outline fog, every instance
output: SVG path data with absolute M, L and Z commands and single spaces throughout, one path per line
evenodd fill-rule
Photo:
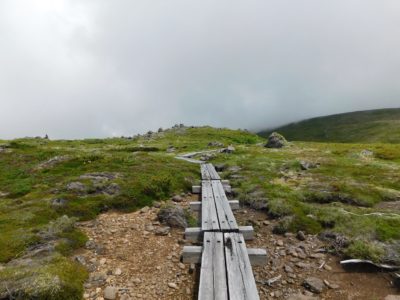
M 255 130 L 269 128 L 309 117 L 358 110 L 400 106 L 400 1 L 339 0 L 333 1 L 309 0 L 243 1 L 235 0 L 203 1 L 151 0 L 142 1 L 120 0 L 1 0 L 0 5 L 0 139 L 48 134 L 52 138 L 76 138 L 130 135 L 182 123 L 189 125 L 207 125 Z

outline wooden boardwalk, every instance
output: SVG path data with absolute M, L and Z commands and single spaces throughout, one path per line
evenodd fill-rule
M 245 240 L 253 239 L 253 228 L 249 226 L 238 226 L 232 210 L 238 206 L 238 201 L 228 201 L 225 191 L 231 187 L 224 186 L 223 182 L 212 164 L 201 164 L 201 172 L 202 180 L 200 188 L 194 186 L 193 191 L 201 192 L 201 202 L 191 203 L 191 208 L 197 211 L 201 211 L 201 228 L 188 228 L 185 232 L 185 238 L 194 241 L 203 241 L 203 246 L 185 246 L 183 253 L 183 262 L 192 263 L 201 263 L 200 282 L 199 286 L 198 299 L 205 300 L 218 299 L 235 300 L 254 300 L 259 299 L 251 265 L 264 265 L 266 261 L 266 251 L 262 249 L 246 249 Z

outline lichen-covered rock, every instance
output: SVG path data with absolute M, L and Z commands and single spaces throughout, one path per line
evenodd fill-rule
M 71 218 L 65 215 L 61 217 L 60 217 L 55 220 L 50 222 L 46 227 L 46 228 L 42 230 L 37 234 L 44 240 L 53 240 L 59 238 L 60 235 L 65 232 L 68 232 L 74 229 L 76 220 L 76 218 Z
M 83 183 L 79 182 L 71 182 L 67 184 L 66 189 L 69 191 L 79 193 L 83 193 L 87 191 L 87 189 L 85 185 Z
M 38 170 L 46 169 L 51 168 L 58 164 L 62 162 L 64 162 L 70 159 L 70 157 L 66 155 L 64 156 L 56 156 L 46 161 L 39 164 L 35 169 Z
M 286 139 L 280 134 L 276 132 L 273 132 L 268 138 L 267 145 L 266 143 L 265 147 L 270 148 L 281 148 L 285 146 L 287 146 L 288 143 Z
M 226 148 L 220 150 L 222 151 L 219 152 L 223 153 L 227 153 L 229 154 L 234 152 L 235 150 L 235 148 L 231 145 Z
M 80 176 L 80 179 L 88 179 L 96 181 L 107 180 L 111 180 L 116 179 L 121 177 L 122 176 L 118 173 L 104 172 L 97 172 L 93 173 L 90 173 L 84 174 Z

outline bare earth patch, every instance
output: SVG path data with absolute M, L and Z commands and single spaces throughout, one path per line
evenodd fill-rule
M 195 285 L 195 273 L 191 269 L 189 275 L 189 266 L 179 262 L 182 246 L 183 229 L 173 229 L 165 236 L 156 235 L 155 231 L 163 226 L 157 221 L 156 208 L 152 208 L 128 214 L 111 212 L 100 215 L 96 220 L 81 223 L 80 227 L 88 236 L 90 240 L 91 250 L 86 249 L 77 254 L 83 257 L 91 272 L 89 280 L 85 285 L 85 298 L 100 300 L 104 298 L 105 287 L 116 287 L 116 289 L 107 289 L 112 292 L 117 292 L 116 299 L 190 299 Z

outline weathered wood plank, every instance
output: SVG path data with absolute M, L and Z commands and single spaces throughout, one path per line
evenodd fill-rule
M 208 168 L 209 175 L 211 180 L 221 180 L 220 176 L 219 175 L 212 164 L 206 164 L 207 170 Z
M 228 200 L 225 194 L 224 189 L 220 181 L 214 180 L 211 183 L 218 217 L 220 228 L 223 231 L 238 231 L 239 229 L 236 221 L 232 211 L 229 204 Z
M 224 233 L 226 268 L 228 281 L 229 299 L 232 300 L 258 300 L 259 297 L 250 262 L 244 239 L 242 235 L 238 233 Z
M 207 164 L 201 164 L 201 176 L 202 180 L 211 180 L 211 178 Z
M 226 273 L 224 251 L 224 242 L 223 244 L 224 237 L 222 233 L 216 232 L 205 232 L 204 237 L 202 258 L 201 261 L 200 281 L 198 299 L 201 300 L 222 299 L 220 300 L 228 299 L 228 294 L 226 278 Z
M 220 229 L 215 203 L 215 201 L 212 188 L 211 181 L 202 181 L 202 208 L 201 212 L 202 216 L 202 223 L 201 227 L 203 231 L 215 231 Z
M 193 242 L 198 242 L 202 241 L 204 231 L 202 231 L 202 228 L 198 227 L 190 227 L 192 228 L 187 228 L 185 229 L 185 233 L 184 235 L 186 240 Z M 239 226 L 239 233 L 243 234 L 244 239 L 247 241 L 248 240 L 253 240 L 254 238 L 254 228 L 251 226 Z
M 195 212 L 200 211 L 201 211 L 201 201 L 193 201 L 195 202 L 190 202 L 189 204 L 191 211 Z M 239 201 L 237 200 L 228 200 L 228 202 L 230 206 L 233 211 L 238 210 L 240 208 Z

